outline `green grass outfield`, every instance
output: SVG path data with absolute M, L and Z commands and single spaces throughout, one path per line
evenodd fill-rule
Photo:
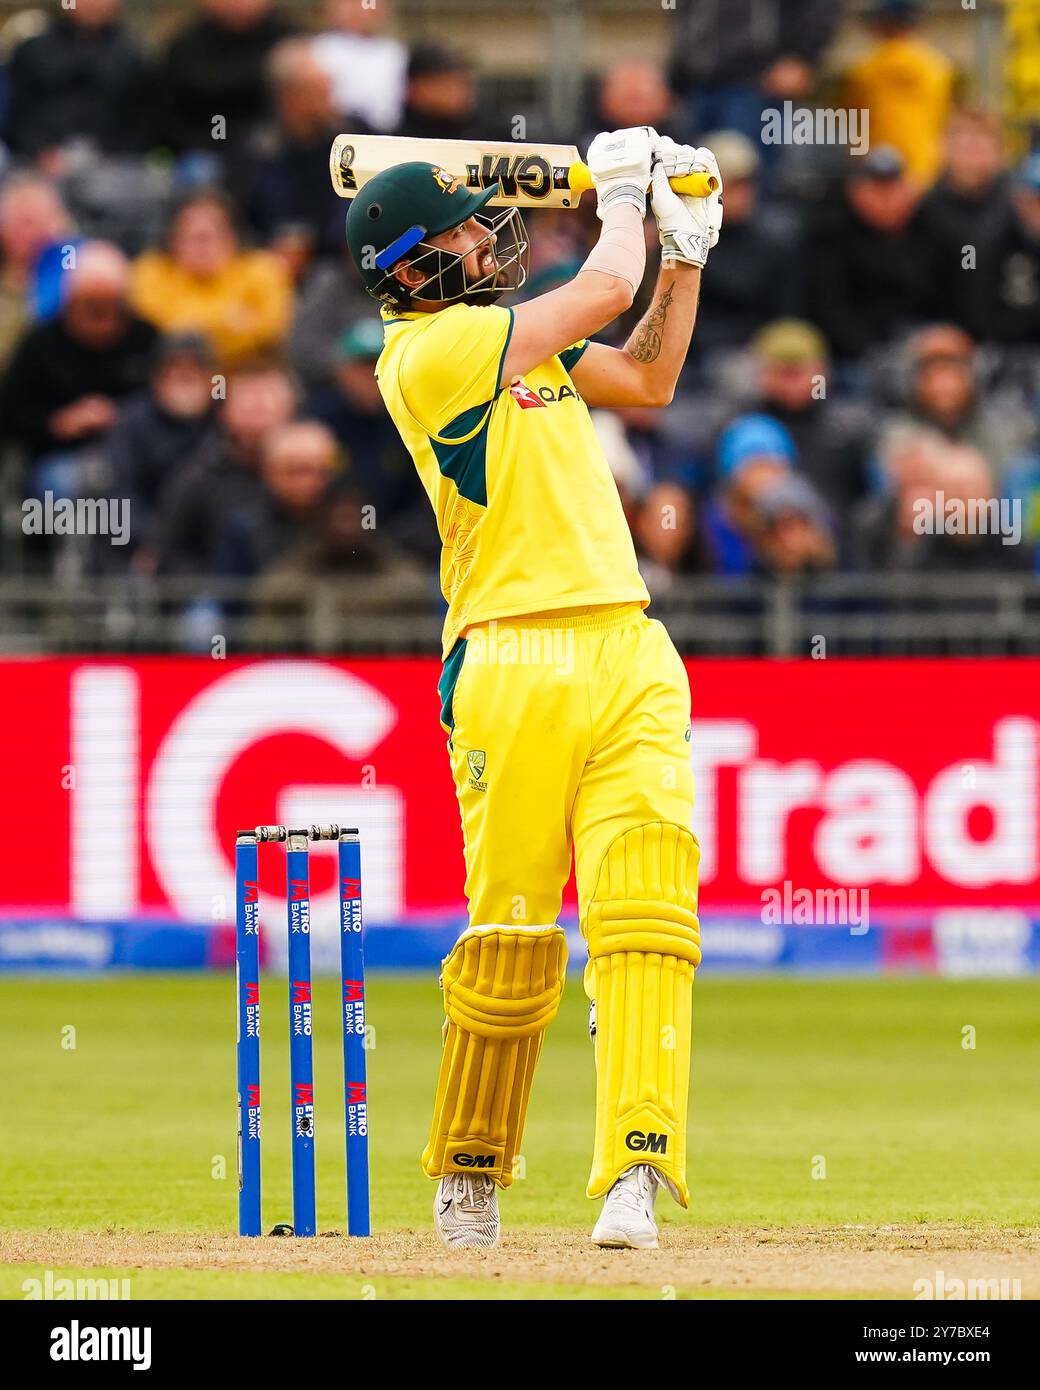
M 715 1231 L 932 1225 L 1034 1227 L 1040 1224 L 1040 981 L 714 979 L 707 974 L 697 984 L 689 1165 L 694 1204 L 688 1214 L 662 1201 L 663 1235 L 691 1225 L 707 1238 Z M 234 1236 L 237 1220 L 233 977 L 208 975 L 53 978 L 7 976 L 0 980 L 0 1066 L 8 1113 L 0 1162 L 0 1235 L 20 1238 L 45 1233 Z M 432 1186 L 419 1170 L 439 1052 L 440 1002 L 435 980 L 382 973 L 369 980 L 369 1021 L 376 1031 L 368 1069 L 373 1221 L 376 1233 L 429 1232 Z M 583 1194 L 590 1156 L 594 1077 L 581 980 L 573 975 L 543 1055 L 524 1145 L 525 1174 L 503 1198 L 504 1226 L 513 1232 L 552 1230 L 578 1238 L 590 1229 L 595 1210 Z M 279 1242 L 251 1242 L 237 1269 L 144 1269 L 135 1275 L 134 1297 L 366 1297 L 362 1275 L 248 1268 L 250 1250 Z M 317 982 L 314 1005 L 319 1229 L 344 1229 L 342 1071 L 336 981 Z M 270 977 L 264 981 L 264 1225 L 290 1218 L 286 982 Z M 380 1281 L 379 1297 L 518 1293 L 507 1277 L 490 1288 L 477 1277 L 433 1280 L 390 1274 Z M 525 1296 L 662 1296 L 629 1287 L 621 1264 L 617 1283 L 528 1279 Z M 42 1262 L 0 1257 L 0 1296 L 21 1298 L 23 1279 L 39 1273 Z M 114 1278 L 128 1266 L 99 1260 Z M 962 1046 L 967 1027 L 975 1029 L 975 1048 Z

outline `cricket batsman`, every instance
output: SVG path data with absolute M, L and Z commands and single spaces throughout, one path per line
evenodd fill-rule
M 615 485 L 590 420 L 589 407 L 662 406 L 670 401 L 691 339 L 703 266 L 722 226 L 721 181 L 715 156 L 637 127 L 597 135 L 588 152 L 601 228 L 597 244 L 572 282 L 512 308 L 498 301 L 525 281 L 527 240 L 519 209 L 485 209 L 497 188 L 472 193 L 429 162 L 401 163 L 373 177 L 351 202 L 346 224 L 348 244 L 368 290 L 383 303 L 385 341 L 376 372 L 381 393 L 431 498 L 442 543 L 441 583 L 447 606 L 439 697 L 464 834 L 469 925 L 443 963 L 444 1040 L 424 1173 L 439 1180 L 433 1211 L 440 1236 L 450 1248 L 491 1247 L 499 1240 L 498 1192 L 515 1179 L 530 1095 L 546 1030 L 559 1009 L 567 948 L 558 918 L 573 854 L 595 1049 L 597 1097 L 589 1198 L 604 1200 L 592 1241 L 603 1247 L 656 1247 L 655 1198 L 662 1185 L 683 1208 L 689 1204 L 685 1150 L 694 970 L 701 960 L 697 902 L 698 843 L 691 832 L 690 691 L 684 667 L 663 626 L 644 613 L 649 601 Z M 662 262 L 651 306 L 622 350 L 589 341 L 632 304 L 645 269 L 647 189 L 661 238 Z M 711 172 L 719 182 L 707 198 L 680 197 L 668 180 L 695 171 Z

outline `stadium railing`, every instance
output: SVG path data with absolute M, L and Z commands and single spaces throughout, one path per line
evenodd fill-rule
M 439 653 L 443 610 L 432 576 L 429 597 L 396 603 L 377 577 L 301 580 L 297 590 L 257 603 L 254 584 L 241 580 L 123 576 L 96 579 L 81 577 L 74 584 L 49 578 L 0 579 L 0 653 L 41 655 L 74 652 L 207 652 L 275 652 L 367 654 Z M 686 654 L 788 657 L 928 655 L 1040 655 L 1040 576 L 999 574 L 888 574 L 838 574 L 796 582 L 757 578 L 681 578 L 655 595 L 651 612 L 665 623 L 680 650 Z

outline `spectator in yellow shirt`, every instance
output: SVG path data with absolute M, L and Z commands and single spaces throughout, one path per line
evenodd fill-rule
M 172 220 L 165 250 L 145 252 L 134 265 L 132 297 L 136 311 L 166 334 L 189 332 L 203 334 L 212 344 L 224 367 L 277 348 L 287 334 L 292 314 L 292 285 L 281 260 L 269 252 L 244 250 L 239 243 L 229 203 L 215 189 L 194 193 L 180 205 Z
M 871 149 L 883 144 L 897 148 L 905 158 L 908 177 L 928 187 L 938 175 L 942 160 L 942 138 L 952 101 L 955 71 L 950 61 L 918 34 L 919 7 L 915 0 L 876 0 L 868 20 L 877 37 L 877 44 L 845 74 L 842 105 L 869 110 L 869 138 Z

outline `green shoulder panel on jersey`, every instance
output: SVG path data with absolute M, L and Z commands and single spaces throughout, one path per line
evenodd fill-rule
M 453 481 L 462 497 L 481 506 L 487 507 L 486 461 L 487 435 L 493 405 L 502 389 L 502 374 L 515 320 L 512 309 L 508 309 L 509 323 L 500 356 L 493 397 L 460 413 L 437 434 L 429 434 L 429 440 L 436 457 L 441 474 Z
M 581 358 L 590 344 L 587 339 L 566 349 L 558 354 L 560 360 L 565 370 L 569 373 Z
M 480 506 L 487 507 L 486 455 L 488 429 L 493 401 L 486 401 L 463 412 L 448 424 L 440 436 L 429 436 L 429 442 L 435 454 L 441 474 L 454 482 L 461 496 Z M 458 436 L 459 443 L 453 442 L 453 436 Z

